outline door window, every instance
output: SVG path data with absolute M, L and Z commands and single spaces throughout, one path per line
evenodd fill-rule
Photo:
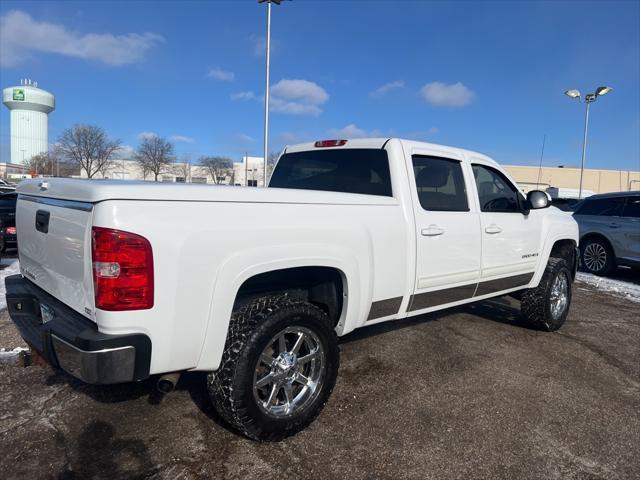
M 486 212 L 504 212 L 509 213 L 516 212 L 520 212 L 519 203 L 519 195 L 518 191 L 502 173 L 492 168 L 482 165 L 476 164 L 472 166 L 479 197 L 481 211 Z
M 431 211 L 469 211 L 464 179 L 459 161 L 427 156 L 415 155 L 412 158 L 418 198 L 423 209 Z
M 640 196 L 634 196 L 632 197 L 628 197 L 625 204 L 622 216 L 625 217 L 640 218 Z
M 624 202 L 624 197 L 611 197 L 613 198 L 608 198 L 586 199 L 580 206 L 574 215 L 585 215 L 608 216 L 619 216 Z

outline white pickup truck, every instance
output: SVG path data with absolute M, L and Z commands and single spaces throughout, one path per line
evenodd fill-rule
M 279 158 L 267 189 L 157 183 L 55 179 L 26 180 L 18 185 L 17 226 L 21 274 L 6 278 L 8 311 L 26 341 L 52 364 L 87 382 L 100 384 L 136 381 L 161 374 L 159 385 L 172 386 L 181 371 L 206 371 L 212 404 L 227 424 L 255 440 L 278 440 L 307 427 L 320 412 L 334 387 L 339 363 L 338 337 L 365 326 L 404 318 L 510 293 L 520 299 L 523 319 L 536 329 L 556 331 L 567 318 L 577 261 L 578 228 L 573 218 L 551 207 L 546 194 L 535 190 L 524 197 L 513 180 L 489 157 L 467 150 L 392 138 L 380 139 L 328 140 L 287 147 Z

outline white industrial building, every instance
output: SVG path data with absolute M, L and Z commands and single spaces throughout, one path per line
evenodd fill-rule
M 19 86 L 8 87 L 3 90 L 3 103 L 10 111 L 10 163 L 15 164 L 22 164 L 36 155 L 48 152 L 48 116 L 55 108 L 55 98 L 53 94 L 37 87 L 37 83 L 29 79 L 24 79 Z
M 223 178 L 214 179 L 208 170 L 195 162 L 191 163 L 177 162 L 166 168 L 159 177 L 159 181 L 166 182 L 218 184 L 241 186 L 264 186 L 263 157 L 243 156 L 241 162 L 234 162 L 232 171 Z M 111 167 L 103 178 L 99 173 L 93 178 L 101 178 L 135 180 L 153 180 L 153 174 L 145 176 L 137 163 L 131 159 L 119 159 L 114 161 Z M 86 172 L 82 171 L 81 177 L 86 178 Z

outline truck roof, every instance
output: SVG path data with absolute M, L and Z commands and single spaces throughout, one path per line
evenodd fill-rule
M 492 164 L 498 164 L 493 159 L 481 153 L 457 147 L 450 146 L 394 137 L 372 137 L 370 138 L 358 138 L 346 139 L 345 145 L 339 145 L 328 147 L 332 149 L 380 149 L 386 146 L 390 141 L 397 140 L 410 150 L 418 150 L 422 149 L 429 150 L 436 150 L 446 155 L 447 153 L 457 157 L 463 154 L 467 157 L 479 159 Z M 289 145 L 285 146 L 284 153 L 289 153 L 313 150 L 323 147 L 317 147 L 315 141 Z

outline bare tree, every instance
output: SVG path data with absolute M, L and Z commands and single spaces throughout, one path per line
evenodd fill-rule
M 265 187 L 267 182 L 270 178 L 272 174 L 279 157 L 279 153 L 274 152 L 270 152 L 268 156 L 267 161 L 267 177 L 265 180 Z
M 114 153 L 120 148 L 121 144 L 120 140 L 109 139 L 102 128 L 92 125 L 77 125 L 72 128 L 64 130 L 58 139 L 57 150 L 66 161 L 85 171 L 88 178 L 92 178 L 99 172 L 105 172 L 108 168 L 112 166 Z
M 161 174 L 170 172 L 172 164 L 174 163 L 174 145 L 168 140 L 162 137 L 154 135 L 144 137 L 141 144 L 138 148 L 134 159 L 141 169 L 145 178 L 148 173 L 153 174 L 156 182 Z
M 190 155 L 183 155 L 180 161 L 175 163 L 173 170 L 177 177 L 184 178 L 184 182 L 189 182 L 191 177 L 192 165 L 191 166 L 192 161 Z
M 25 161 L 24 163 L 29 172 L 39 175 L 52 176 L 61 176 L 63 177 L 76 175 L 80 175 L 80 168 L 64 159 L 60 154 L 57 144 L 52 150 L 35 155 L 30 159 Z
M 224 183 L 227 177 L 233 177 L 233 161 L 230 159 L 225 157 L 211 156 L 204 156 L 199 159 L 199 163 L 212 177 L 215 184 L 220 184 Z
M 34 175 L 40 175 L 51 174 L 50 162 L 49 160 L 48 153 L 44 152 L 33 156 L 29 159 L 24 160 L 24 164 L 29 172 Z

